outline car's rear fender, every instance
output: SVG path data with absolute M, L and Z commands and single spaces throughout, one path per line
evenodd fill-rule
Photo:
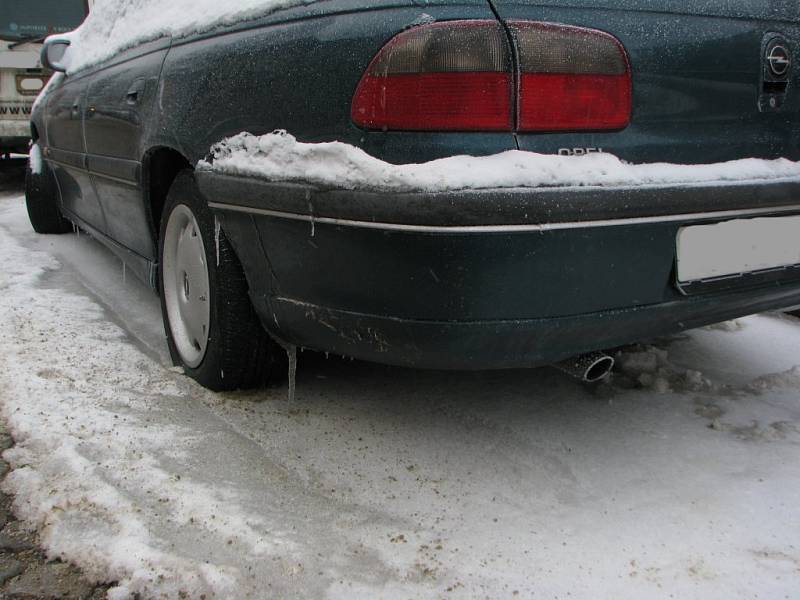
M 392 0 L 373 2 L 336 0 L 277 12 L 268 17 L 174 42 L 165 63 L 160 100 L 162 120 L 159 136 L 167 132 L 191 162 L 201 159 L 215 142 L 239 132 L 263 133 L 284 128 L 302 141 L 343 140 L 391 163 L 416 162 L 458 154 L 484 155 L 518 147 L 544 153 L 563 153 L 602 150 L 634 162 L 710 163 L 752 156 L 763 158 L 800 158 L 800 72 L 795 63 L 781 110 L 759 110 L 764 60 L 762 42 L 769 32 L 779 32 L 796 47 L 800 26 L 790 5 L 770 12 L 769 19 L 756 17 L 750 2 L 741 9 L 723 9 L 731 3 L 706 3 L 691 10 L 678 11 L 674 2 L 660 9 L 645 0 L 626 2 L 624 11 L 608 3 L 572 2 L 568 4 L 494 0 L 497 10 L 506 22 L 517 19 L 563 23 L 607 31 L 621 40 L 630 58 L 634 91 L 631 124 L 620 131 L 600 132 L 523 133 L 366 131 L 352 125 L 350 110 L 354 91 L 368 64 L 387 40 L 406 28 L 432 20 L 495 19 L 487 1 L 429 3 L 423 9 L 412 2 Z
M 259 134 L 285 128 L 302 141 L 345 141 L 379 157 L 385 156 L 411 163 L 462 153 L 485 155 L 516 148 L 513 133 L 421 133 L 374 136 L 352 125 L 351 104 L 356 87 L 374 55 L 394 35 L 415 24 L 437 20 L 471 19 L 496 20 L 487 0 L 425 3 L 424 7 L 412 1 L 384 0 L 376 2 L 333 0 L 275 13 L 259 20 L 173 42 L 164 65 L 159 103 L 162 125 L 157 130 L 166 131 L 192 163 L 204 157 L 215 142 L 243 131 Z

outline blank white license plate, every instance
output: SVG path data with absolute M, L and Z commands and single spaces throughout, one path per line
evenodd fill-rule
M 682 227 L 677 234 L 677 277 L 679 282 L 684 283 L 738 275 L 800 264 L 800 216 L 732 220 L 714 224 Z

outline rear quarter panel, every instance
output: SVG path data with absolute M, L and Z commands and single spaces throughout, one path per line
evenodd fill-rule
M 376 52 L 395 34 L 416 23 L 432 19 L 495 19 L 487 1 L 435 2 L 416 2 L 346 0 L 315 3 L 304 8 L 282 11 L 261 20 L 181 41 L 175 40 L 164 65 L 160 102 L 162 142 L 180 149 L 193 163 L 207 155 L 210 146 L 223 138 L 244 131 L 261 134 L 284 128 L 302 141 L 340 140 L 361 147 L 378 157 L 400 161 L 419 161 L 460 153 L 488 154 L 516 147 L 511 133 L 490 134 L 438 133 L 414 134 L 413 143 L 392 146 L 393 135 L 367 134 L 351 124 L 350 105 L 357 83 Z

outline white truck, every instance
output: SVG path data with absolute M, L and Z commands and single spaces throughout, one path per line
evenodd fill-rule
M 43 40 L 49 35 L 72 30 L 82 22 L 89 9 L 89 0 L 1 0 L 0 5 L 0 157 L 15 153 L 27 153 L 30 136 L 29 120 L 33 102 L 48 80 L 50 73 L 42 68 L 39 56 Z

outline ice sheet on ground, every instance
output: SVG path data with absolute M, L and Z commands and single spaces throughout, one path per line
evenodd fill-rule
M 21 196 L 0 199 L 0 408 L 19 445 L 6 455 L 13 468 L 4 489 L 16 494 L 15 509 L 40 535 L 50 554 L 80 565 L 96 578 L 120 582 L 111 599 L 140 598 L 389 598 L 619 598 L 784 598 L 800 589 L 798 424 L 800 420 L 800 320 L 774 315 L 749 317 L 730 327 L 705 329 L 620 350 L 620 370 L 610 384 L 589 389 L 554 370 L 477 373 L 442 373 L 381 367 L 302 353 L 296 400 L 289 406 L 283 386 L 246 394 L 210 394 L 158 361 L 164 345 L 156 297 L 137 294 L 111 255 L 86 236 L 34 236 L 27 221 Z M 664 394 L 637 378 L 645 373 L 666 380 Z M 711 385 L 695 385 L 688 371 L 700 373 Z M 103 296 L 90 291 L 104 281 Z

